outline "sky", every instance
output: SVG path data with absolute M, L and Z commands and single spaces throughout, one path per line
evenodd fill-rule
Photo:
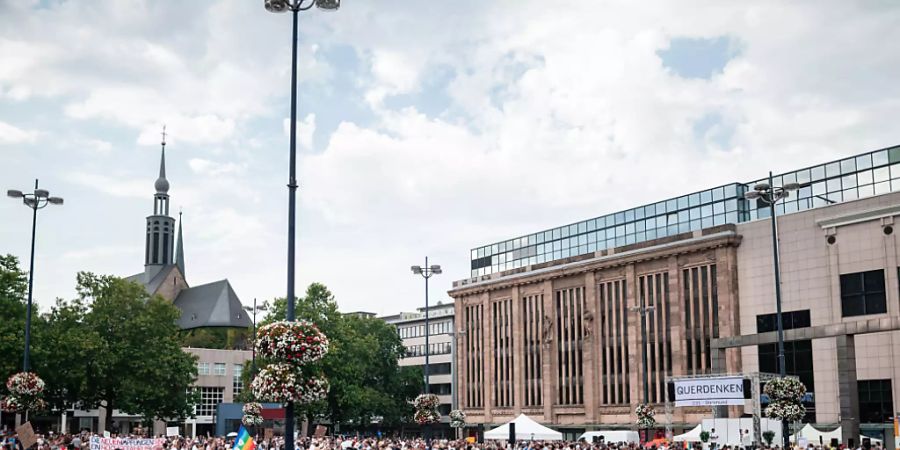
M 342 310 L 388 314 L 411 310 L 424 304 L 424 282 L 408 269 L 428 259 L 445 270 L 430 280 L 430 301 L 446 301 L 453 281 L 468 278 L 470 248 L 714 186 L 900 144 L 900 51 L 900 4 L 893 1 L 739 1 L 685 0 L 601 1 L 463 0 L 453 1 L 345 0 L 339 12 L 311 10 L 301 14 L 299 44 L 297 291 L 316 280 L 331 288 Z M 143 270 L 144 220 L 152 211 L 163 123 L 167 128 L 167 170 L 173 214 L 183 210 L 187 280 L 194 286 L 227 277 L 244 303 L 285 295 L 291 16 L 268 13 L 260 1 L 0 0 L 0 180 L 4 189 L 29 190 L 35 181 L 66 202 L 38 212 L 34 298 L 45 311 L 58 298 L 74 298 L 77 271 L 126 276 Z M 29 261 L 31 214 L 23 205 L 7 198 L 0 202 L 0 253 L 16 254 L 26 269 Z

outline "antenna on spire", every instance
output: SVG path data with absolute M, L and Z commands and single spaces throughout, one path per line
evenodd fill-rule
M 162 138 L 161 145 L 164 147 L 166 144 L 166 137 L 167 135 L 166 130 L 166 126 L 164 123 L 163 127 L 162 134 L 161 132 Z

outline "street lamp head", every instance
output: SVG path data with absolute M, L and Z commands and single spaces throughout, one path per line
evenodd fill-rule
M 330 11 L 334 11 L 340 8 L 340 0 L 316 0 L 316 6 L 320 9 Z
M 770 189 L 770 185 L 766 182 L 759 182 L 754 186 L 754 190 L 760 192 L 768 191 Z
M 434 274 L 441 274 L 442 272 L 441 266 L 439 265 L 434 265 L 430 266 L 430 271 Z
M 785 185 L 784 184 L 783 189 L 786 191 L 795 191 L 800 189 L 800 184 L 798 183 L 789 183 Z
M 265 9 L 270 12 L 275 13 L 282 13 L 288 11 L 288 4 L 286 0 L 265 0 Z
M 422 268 L 419 266 L 411 266 L 411 270 L 413 274 L 417 274 L 418 275 L 422 273 Z
M 745 199 L 750 200 L 754 200 L 758 199 L 761 196 L 759 191 L 749 191 L 744 194 Z
M 49 191 L 42 189 L 37 189 L 34 191 L 34 195 L 39 198 L 45 198 L 49 197 Z
M 11 198 L 20 198 L 24 197 L 24 193 L 22 191 L 16 190 L 8 190 L 7 192 L 7 196 Z
M 48 200 L 49 203 L 55 205 L 63 205 L 64 201 L 64 199 L 60 197 L 50 197 Z

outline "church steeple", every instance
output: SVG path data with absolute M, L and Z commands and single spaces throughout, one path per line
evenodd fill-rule
M 163 266 L 172 264 L 174 239 L 174 219 L 169 216 L 169 198 L 168 194 L 169 186 L 165 171 L 165 158 L 166 134 L 164 125 L 162 135 L 159 175 L 154 184 L 155 190 L 153 215 L 147 217 L 145 253 L 145 266 Z
M 179 269 L 182 275 L 182 277 L 186 278 L 185 269 L 183 243 L 182 222 L 183 224 L 182 214 L 183 213 L 179 212 L 179 216 L 178 231 L 176 248 L 175 259 L 175 263 Z

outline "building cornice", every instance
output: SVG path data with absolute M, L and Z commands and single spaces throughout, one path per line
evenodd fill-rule
M 457 287 L 447 292 L 452 297 L 457 298 L 517 286 L 521 286 L 583 273 L 592 272 L 621 266 L 691 253 L 695 253 L 722 247 L 736 247 L 740 245 L 741 237 L 736 231 L 736 226 L 720 226 L 717 231 L 704 235 L 703 230 L 695 232 L 682 239 L 672 241 L 665 238 L 656 241 L 665 241 L 654 245 L 642 245 L 637 248 L 624 247 L 622 251 L 610 254 L 595 252 L 593 258 L 544 267 L 532 270 L 528 268 L 519 273 L 504 275 L 496 279 L 479 280 L 472 283 L 458 286 L 461 282 L 454 283 Z

